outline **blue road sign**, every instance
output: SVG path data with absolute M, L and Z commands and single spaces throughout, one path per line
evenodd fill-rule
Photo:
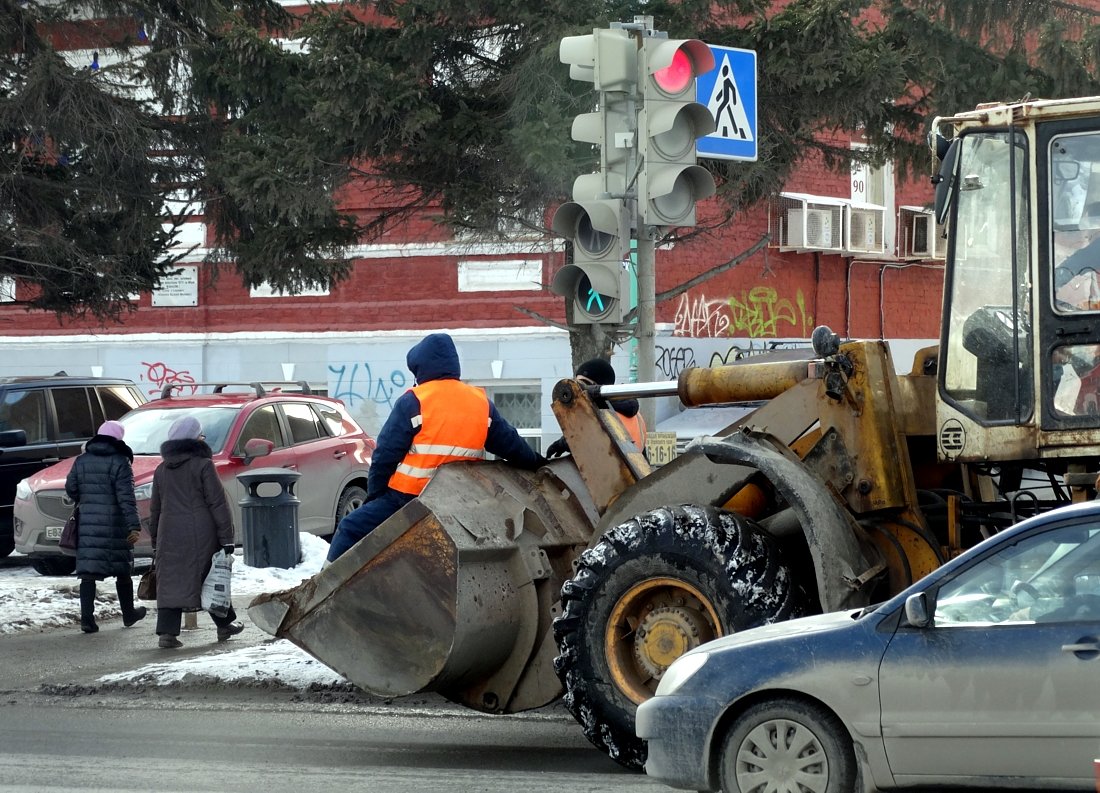
M 699 157 L 754 161 L 758 158 L 757 137 L 757 64 L 755 51 L 708 44 L 714 56 L 715 69 L 696 78 L 697 102 L 708 107 L 716 121 L 716 131 L 698 140 L 697 149 Z

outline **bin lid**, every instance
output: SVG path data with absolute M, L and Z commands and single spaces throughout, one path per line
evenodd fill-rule
M 287 484 L 298 480 L 301 476 L 300 472 L 292 469 L 277 467 L 268 467 L 245 471 L 236 475 L 236 479 L 246 486 L 255 483 L 269 482 Z

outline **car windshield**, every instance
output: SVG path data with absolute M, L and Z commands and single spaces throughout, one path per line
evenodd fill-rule
M 224 448 L 230 428 L 240 409 L 237 405 L 224 407 L 192 407 L 186 408 L 174 407 L 137 409 L 127 414 L 120 420 L 126 428 L 125 441 L 136 455 L 159 455 L 161 443 L 168 439 L 169 429 L 175 420 L 188 414 L 199 421 L 206 443 L 216 452 Z

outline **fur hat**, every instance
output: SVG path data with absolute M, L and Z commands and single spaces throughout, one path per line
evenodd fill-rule
M 96 434 L 113 438 L 120 441 L 124 438 L 125 430 L 123 425 L 117 421 L 109 420 L 100 425 Z
M 614 384 L 616 380 L 615 372 L 610 363 L 600 358 L 596 358 L 583 363 L 577 368 L 576 375 L 579 377 L 583 376 L 591 380 L 596 384 L 605 386 Z
M 198 420 L 191 416 L 183 416 L 173 422 L 168 433 L 168 440 L 198 439 L 202 432 L 201 426 Z

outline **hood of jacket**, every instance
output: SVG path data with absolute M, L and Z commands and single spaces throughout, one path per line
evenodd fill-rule
M 86 453 L 98 456 L 108 456 L 119 454 L 127 457 L 130 462 L 133 462 L 134 455 L 130 447 L 121 440 L 105 435 L 99 435 L 97 434 L 88 441 L 85 447 Z
M 434 333 L 429 335 L 410 349 L 407 355 L 407 365 L 419 384 L 440 379 L 460 379 L 460 363 L 456 348 L 451 337 L 444 333 Z
M 177 468 L 191 458 L 200 457 L 212 458 L 212 450 L 205 441 L 187 438 L 164 441 L 159 450 L 165 464 L 170 468 Z

